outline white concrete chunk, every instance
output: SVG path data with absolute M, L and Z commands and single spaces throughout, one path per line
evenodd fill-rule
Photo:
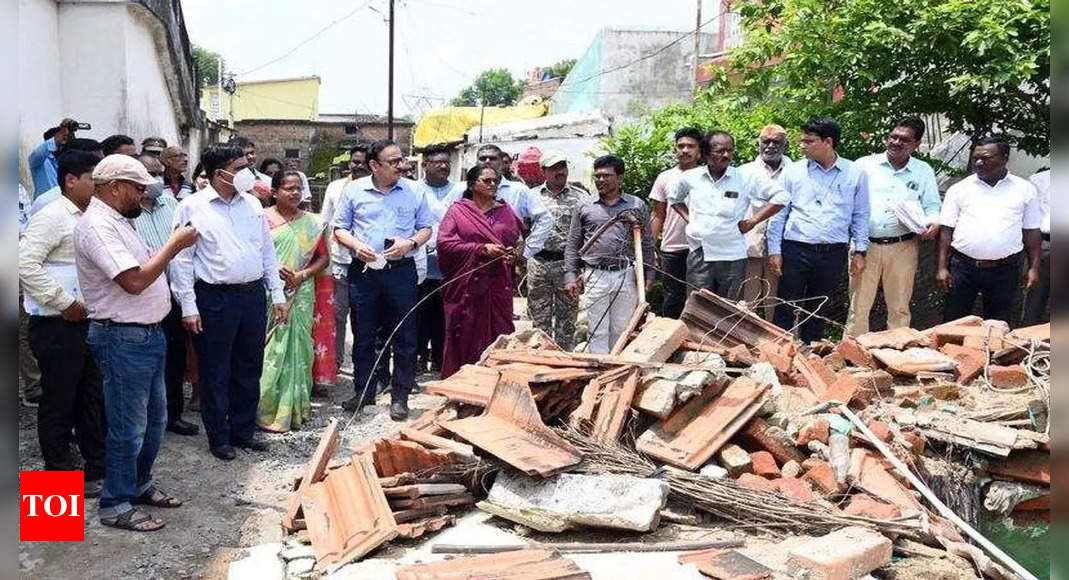
M 713 479 L 721 479 L 727 477 L 728 473 L 727 469 L 713 463 L 708 463 L 699 470 L 700 475 Z
M 841 529 L 819 538 L 815 538 L 791 550 L 787 562 L 788 573 L 795 577 L 806 572 L 810 580 L 855 580 L 865 576 L 874 570 L 891 563 L 892 549 L 892 542 L 880 533 L 868 528 L 854 526 Z
M 248 555 L 244 558 L 231 562 L 228 569 L 228 580 L 284 580 L 286 574 L 285 567 L 279 556 L 282 547 L 282 543 L 268 543 L 248 548 Z

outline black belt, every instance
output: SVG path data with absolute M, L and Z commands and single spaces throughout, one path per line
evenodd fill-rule
M 398 260 L 387 260 L 381 271 L 385 271 L 414 264 L 414 257 L 406 257 Z M 365 271 L 366 263 L 360 260 L 355 260 L 349 264 L 349 268 L 359 267 L 361 272 Z M 373 268 L 366 268 L 366 271 L 375 271 Z
M 550 261 L 559 261 L 564 259 L 564 252 L 558 251 L 543 250 L 533 256 L 541 260 Z
M 1043 241 L 1051 242 L 1051 234 L 1048 232 L 1042 232 L 1041 235 Z
M 262 278 L 250 282 L 238 283 L 228 284 L 230 283 L 217 284 L 209 283 L 198 279 L 195 285 L 199 285 L 203 287 L 207 287 L 218 290 L 232 292 L 243 292 L 264 287 L 263 280 Z
M 588 264 L 586 265 L 594 269 L 606 271 L 620 271 L 625 270 L 630 266 L 630 262 L 617 262 L 613 263 L 606 263 Z
M 784 240 L 784 243 L 794 244 L 816 252 L 828 252 L 845 250 L 849 247 L 847 243 L 819 243 L 815 244 L 789 240 Z
M 882 245 L 893 244 L 912 239 L 917 237 L 917 234 L 910 232 L 900 236 L 876 238 L 872 237 L 869 238 L 870 243 Z
M 109 319 L 91 319 L 91 322 L 106 327 L 117 327 L 121 328 L 126 327 L 143 328 L 152 330 L 153 329 L 160 329 L 161 325 L 159 322 L 153 323 L 117 322 Z
M 1019 263 L 1022 252 L 1019 252 L 1003 258 L 992 260 L 982 260 L 973 258 L 957 250 L 953 250 L 953 254 L 959 259 L 964 261 L 978 268 L 983 269 L 995 268 L 1006 265 Z

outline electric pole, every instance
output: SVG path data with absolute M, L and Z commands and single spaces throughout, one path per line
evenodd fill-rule
M 700 44 L 701 37 L 702 11 L 702 0 L 697 0 L 696 20 L 693 56 L 692 81 L 692 100 L 696 98 L 698 91 L 698 81 L 697 77 L 699 68 Z
M 388 64 L 388 94 L 387 113 L 388 139 L 394 140 L 394 117 L 393 113 L 394 79 L 394 40 L 395 18 L 395 4 L 394 0 L 390 0 L 389 5 L 389 31 Z

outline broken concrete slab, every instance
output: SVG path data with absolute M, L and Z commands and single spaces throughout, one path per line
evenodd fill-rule
M 892 545 L 890 540 L 875 530 L 857 526 L 852 526 L 838 530 L 820 538 L 816 538 L 796 547 L 790 551 L 787 564 L 787 572 L 795 576 L 805 573 L 810 580 L 856 580 L 881 567 L 891 563 Z
M 929 338 L 919 331 L 908 327 L 902 327 L 882 331 L 865 333 L 855 338 L 858 344 L 866 349 L 888 348 L 898 350 L 903 350 L 912 346 L 929 346 Z
M 913 347 L 902 351 L 890 349 L 875 349 L 871 351 L 876 360 L 887 367 L 892 374 L 906 376 L 914 376 L 922 372 L 957 372 L 957 361 L 931 348 Z
M 229 563 L 227 580 L 283 580 L 286 576 L 286 568 L 279 556 L 282 547 L 282 543 L 270 543 L 251 547 L 247 549 L 247 556 Z
M 480 509 L 543 532 L 558 532 L 577 526 L 587 526 L 649 532 L 657 526 L 659 512 L 664 508 L 668 492 L 667 482 L 617 474 L 590 475 L 562 474 L 550 480 L 538 480 L 516 473 L 501 473 L 491 488 L 486 500 L 477 504 Z
M 667 362 L 686 339 L 689 334 L 689 330 L 683 322 L 675 319 L 660 317 L 654 317 L 651 321 L 647 322 L 635 339 L 628 343 L 619 355 L 622 359 L 635 362 Z

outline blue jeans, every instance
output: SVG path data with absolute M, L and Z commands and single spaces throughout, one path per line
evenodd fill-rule
M 89 326 L 87 343 L 101 371 L 107 421 L 106 450 L 106 474 L 100 502 L 101 517 L 112 517 L 131 509 L 130 501 L 148 490 L 151 485 L 152 467 L 159 450 L 167 422 L 167 403 L 165 381 L 166 340 L 162 329 L 130 326 L 107 326 L 92 322 Z

